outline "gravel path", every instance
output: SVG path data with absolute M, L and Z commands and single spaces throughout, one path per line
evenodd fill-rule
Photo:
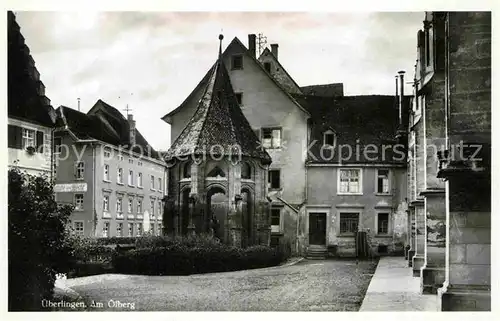
M 313 261 L 305 260 L 294 265 L 233 272 L 205 274 L 186 276 L 144 276 L 107 274 L 66 280 L 65 285 L 79 293 L 85 300 L 89 310 L 109 310 L 120 311 L 135 310 L 158 311 L 358 311 L 375 269 L 377 262 L 365 261 L 360 262 L 335 260 Z M 93 307 L 89 306 L 94 301 Z

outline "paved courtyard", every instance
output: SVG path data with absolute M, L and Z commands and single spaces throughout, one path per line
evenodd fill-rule
M 333 260 L 311 261 L 306 260 L 294 265 L 242 271 L 185 276 L 140 276 L 109 274 L 65 280 L 65 285 L 80 294 L 89 306 L 94 300 L 94 307 L 88 307 L 89 310 L 112 310 L 116 311 L 133 310 L 162 311 L 330 311 L 358 311 L 376 266 L 376 261 L 360 261 L 358 265 L 353 261 Z

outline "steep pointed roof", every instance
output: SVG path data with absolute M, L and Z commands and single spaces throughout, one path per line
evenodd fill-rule
M 271 158 L 265 149 L 261 147 L 259 139 L 251 127 L 240 108 L 233 90 L 227 70 L 221 58 L 221 53 L 219 49 L 219 58 L 208 73 L 208 80 L 204 89 L 203 95 L 199 102 L 196 110 L 186 126 L 167 152 L 164 160 L 170 160 L 191 155 L 238 155 L 260 159 L 265 163 L 271 163 Z

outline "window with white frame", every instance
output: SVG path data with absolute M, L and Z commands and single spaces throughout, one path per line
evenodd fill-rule
M 103 211 L 105 212 L 109 212 L 109 195 L 104 195 L 103 198 Z
M 133 176 L 134 178 L 133 171 L 131 170 L 129 170 L 128 181 L 128 185 L 133 186 Z
M 134 199 L 130 198 L 128 200 L 128 213 L 132 213 L 133 211 L 133 200 Z
M 118 168 L 117 173 L 117 182 L 119 183 L 123 183 L 123 170 L 122 168 Z
M 104 157 L 109 158 L 110 158 L 111 153 L 109 149 L 104 149 Z
M 81 180 L 84 179 L 84 173 L 85 169 L 84 162 L 76 162 L 75 166 L 76 168 L 76 178 L 77 180 Z
M 362 193 L 361 184 L 361 169 L 339 169 L 339 193 L 350 194 L 357 194 Z
M 340 221 L 339 219 L 340 227 L 340 234 L 353 234 L 357 232 L 358 231 L 359 219 L 359 213 L 340 213 Z
M 116 212 L 118 213 L 122 213 L 122 198 L 120 197 L 117 198 L 116 207 Z
M 35 130 L 23 128 L 22 131 L 22 148 L 25 149 L 28 147 L 36 147 L 36 142 L 35 138 L 36 136 L 36 132 Z
M 389 232 L 389 213 L 378 213 L 377 216 L 377 234 L 388 234 Z
M 138 187 L 142 187 L 142 173 L 139 172 L 138 174 L 137 181 L 137 185 Z
M 160 178 L 158 178 L 158 190 L 161 191 L 162 191 L 162 179 Z
M 133 236 L 133 223 L 128 223 L 128 236 L 131 237 Z
M 117 236 L 122 237 L 123 235 L 123 223 L 118 223 L 117 226 Z
M 84 195 L 82 194 L 75 194 L 75 210 L 79 211 L 83 210 L 83 199 Z
M 154 177 L 155 176 L 151 175 L 151 189 L 154 190 L 155 188 L 155 182 Z
M 84 236 L 84 225 L 83 221 L 74 221 L 73 224 L 74 234 L 80 236 Z
M 389 174 L 390 174 L 388 169 L 378 169 L 377 172 L 377 193 L 382 194 L 389 194 L 390 192 L 390 178 Z
M 262 128 L 262 146 L 265 148 L 269 149 L 280 148 L 281 146 L 281 128 Z
M 110 181 L 109 166 L 110 165 L 106 164 L 104 166 L 104 180 L 106 181 Z
M 109 222 L 104 222 L 103 229 L 103 237 L 107 237 L 109 236 L 109 232 L 110 224 Z
M 128 160 L 129 164 L 133 164 L 133 159 L 129 158 L 131 159 Z
M 143 200 L 139 199 L 137 201 L 137 212 L 138 214 L 142 214 L 142 201 Z
M 271 210 L 271 232 L 274 233 L 279 233 L 281 230 L 281 208 L 277 207 L 272 207 Z
M 151 216 L 154 217 L 155 213 L 155 200 L 151 200 L 150 202 L 151 208 Z
M 160 200 L 158 200 L 158 214 L 159 216 L 162 215 L 163 211 L 162 201 Z
M 136 227 L 137 229 L 137 236 L 141 236 L 142 234 L 142 223 L 137 223 Z

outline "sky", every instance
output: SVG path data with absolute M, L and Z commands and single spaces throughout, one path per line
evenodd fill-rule
M 279 43 L 279 61 L 300 86 L 331 83 L 344 83 L 344 95 L 395 94 L 395 76 L 399 70 L 405 70 L 407 83 L 413 78 L 416 55 L 416 36 L 424 18 L 424 12 L 332 12 L 328 13 L 308 12 L 91 12 L 46 12 L 22 11 L 15 14 L 46 88 L 46 94 L 55 108 L 62 105 L 77 109 L 77 98 L 81 99 L 80 111 L 87 112 L 99 98 L 125 113 L 126 105 L 132 110 L 138 129 L 156 150 L 166 150 L 170 145 L 170 126 L 160 118 L 181 104 L 205 74 L 217 57 L 220 32 L 224 34 L 223 49 L 237 36 L 248 48 L 248 34 L 262 34 L 267 37 L 267 44 Z M 411 84 L 406 84 L 405 93 L 411 93 Z

